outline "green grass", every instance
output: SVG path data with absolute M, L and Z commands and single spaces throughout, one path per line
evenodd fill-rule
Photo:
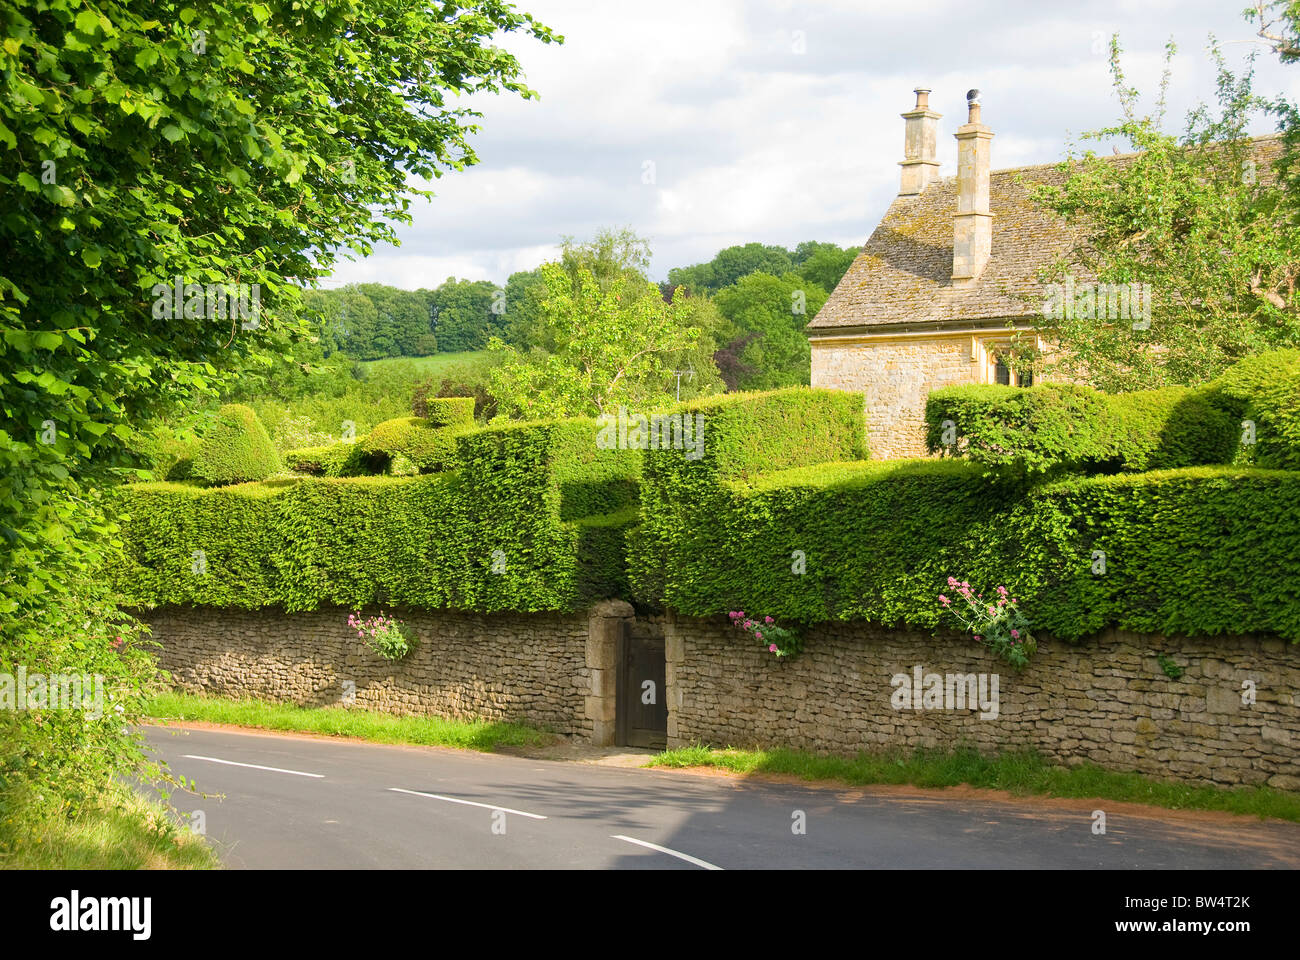
M 310 708 L 252 700 L 209 697 L 171 692 L 155 696 L 147 707 L 147 715 L 156 720 L 198 721 L 229 724 L 263 729 L 356 738 L 379 743 L 442 746 L 491 752 L 503 746 L 532 746 L 550 742 L 552 735 L 518 723 L 483 721 L 464 721 L 426 716 L 404 716 L 344 707 Z
M 674 768 L 705 766 L 724 769 L 743 774 L 764 773 L 790 775 L 811 781 L 834 781 L 852 785 L 907 784 L 923 787 L 969 786 L 1007 791 L 1017 795 L 1041 795 L 1070 798 L 1097 798 L 1177 809 L 1217 811 L 1300 822 L 1300 795 L 1262 787 L 1226 788 L 1158 780 L 1138 774 L 1109 771 L 1093 764 L 1065 767 L 1051 766 L 1033 752 L 1009 752 L 987 757 L 972 749 L 918 751 L 910 755 L 900 753 L 860 754 L 855 757 L 825 756 L 787 749 L 760 750 L 716 749 L 698 745 L 660 753 L 647 765 Z
M 443 353 L 422 357 L 397 357 L 363 362 L 363 366 L 372 371 L 395 368 L 408 369 L 422 377 L 450 377 L 458 374 L 467 376 L 485 369 L 490 364 L 491 354 L 486 350 L 454 353 Z
M 203 838 L 189 831 L 160 802 L 144 798 L 123 785 L 106 792 L 99 801 L 72 815 L 36 815 L 30 810 L 6 810 L 0 817 L 0 869 L 64 870 L 204 869 L 219 867 L 215 852 Z

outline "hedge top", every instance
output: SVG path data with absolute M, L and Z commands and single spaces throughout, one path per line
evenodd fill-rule
M 1175 387 L 1107 395 L 1084 385 L 1039 384 L 1027 389 L 993 385 L 954 386 L 933 391 L 926 402 L 927 446 L 932 452 L 965 457 L 1000 472 L 1043 473 L 1141 471 L 1210 464 L 1242 462 L 1277 468 L 1300 468 L 1300 350 L 1279 350 L 1245 358 L 1209 384 L 1197 388 Z
M 733 394 L 699 400 L 675 407 L 667 416 L 691 416 L 704 439 L 697 474 L 728 478 L 740 478 L 809 464 L 864 459 L 868 456 L 865 416 L 865 396 L 858 392 L 795 387 L 756 393 Z M 683 457 L 680 450 L 649 451 L 647 465 L 654 469 L 688 470 L 695 461 Z

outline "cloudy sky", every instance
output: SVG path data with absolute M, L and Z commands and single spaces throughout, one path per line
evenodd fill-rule
M 1120 0 L 1100 2 L 933 0 L 524 0 L 517 4 L 567 38 L 562 46 L 508 37 L 540 101 L 507 96 L 478 98 L 482 130 L 473 140 L 481 164 L 435 181 L 436 199 L 414 203 L 414 223 L 401 229 L 402 246 L 379 248 L 369 259 L 340 263 L 328 285 L 369 280 L 406 288 L 434 287 L 450 276 L 497 281 L 552 257 L 560 236 L 590 237 L 601 226 L 630 226 L 653 243 L 653 278 L 662 280 L 670 268 L 710 259 L 721 247 L 753 241 L 791 246 L 804 239 L 863 244 L 898 188 L 905 111 L 913 107 L 913 87 L 932 87 L 931 106 L 941 112 L 940 153 L 944 176 L 955 172 L 955 129 L 964 121 L 966 89 L 981 88 L 984 120 L 994 131 L 993 168 L 1058 161 L 1073 137 L 1113 121 L 1119 113 L 1107 70 L 1106 40 L 1119 31 L 1129 79 L 1150 97 L 1158 84 L 1165 43 L 1172 37 L 1177 47 L 1166 127 L 1177 132 L 1189 107 L 1214 95 L 1214 72 L 1205 51 L 1209 34 L 1217 36 L 1232 64 L 1258 49 L 1257 91 L 1300 98 L 1300 66 L 1282 67 L 1257 42 L 1240 12 L 1245 0 Z

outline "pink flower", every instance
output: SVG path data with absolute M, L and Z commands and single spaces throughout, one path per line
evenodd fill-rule
M 997 590 L 1001 595 L 1005 597 L 1008 593 L 1007 589 L 1003 586 L 997 586 Z
M 1018 631 L 1014 629 L 1010 632 L 1012 637 L 1018 639 L 1020 635 Z
M 945 605 L 949 605 L 950 601 L 946 596 L 941 594 L 938 599 Z
M 761 641 L 762 637 L 762 635 L 761 631 L 755 631 L 755 638 Z
M 770 616 L 766 616 L 764 621 L 768 624 L 770 624 L 774 623 L 774 619 Z
M 778 651 L 778 647 L 774 644 L 769 644 L 769 651 L 774 653 Z
M 752 629 L 753 625 L 753 622 L 747 619 L 744 623 L 744 627 L 747 629 Z
M 948 586 L 953 587 L 957 586 L 957 582 L 954 577 L 949 576 L 947 579 Z
M 996 609 L 992 606 L 988 606 L 987 609 L 989 615 L 991 616 L 996 614 Z
M 977 641 L 983 640 L 981 639 L 983 638 L 979 635 L 975 635 L 974 639 Z

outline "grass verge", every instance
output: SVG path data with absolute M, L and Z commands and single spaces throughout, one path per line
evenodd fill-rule
M 491 752 L 503 746 L 533 746 L 551 742 L 552 736 L 537 729 L 516 723 L 485 721 L 464 721 L 426 716 L 404 716 L 344 707 L 309 708 L 261 701 L 211 697 L 170 692 L 156 695 L 147 707 L 147 715 L 154 719 L 212 722 L 271 730 L 356 738 L 379 743 L 445 746 Z
M 72 815 L 48 814 L 37 816 L 29 809 L 9 809 L 0 814 L 0 869 L 62 870 L 209 869 L 220 866 L 216 854 L 203 838 L 182 827 L 159 801 L 147 799 L 127 787 L 117 785 L 98 800 Z
M 1232 788 L 1193 785 L 1104 769 L 1092 763 L 1069 767 L 1052 766 L 1033 752 L 1008 752 L 986 757 L 973 749 L 921 750 L 909 755 L 901 753 L 859 754 L 855 757 L 825 756 L 787 749 L 760 750 L 716 749 L 698 745 L 660 753 L 647 765 L 672 768 L 715 767 L 743 774 L 765 773 L 795 776 L 808 781 L 833 781 L 851 785 L 906 784 L 922 787 L 942 787 L 962 785 L 1006 791 L 1016 795 L 1041 795 L 1069 798 L 1098 798 L 1183 810 L 1219 811 L 1300 822 L 1300 795 L 1264 787 Z

